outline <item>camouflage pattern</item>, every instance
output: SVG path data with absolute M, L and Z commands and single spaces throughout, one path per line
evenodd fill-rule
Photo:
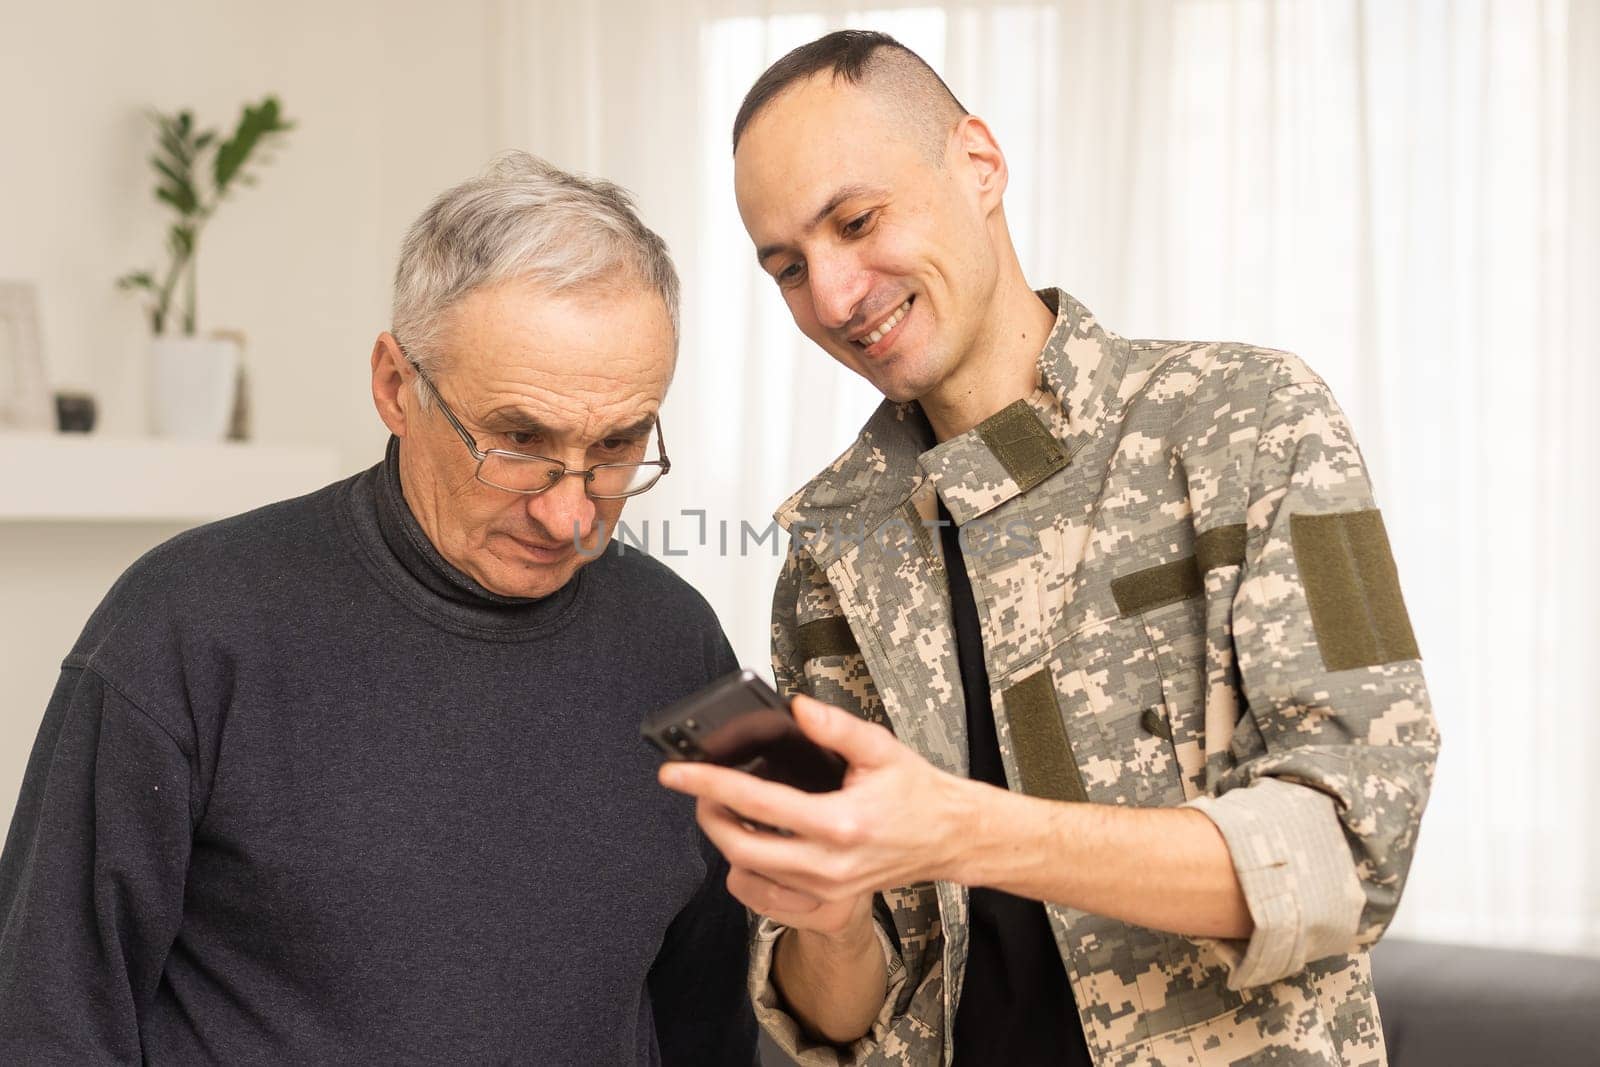
M 1069 295 L 1049 291 L 1058 321 L 1040 356 L 1038 391 L 973 431 L 937 445 L 915 404 L 882 404 L 852 447 L 777 512 L 792 540 L 774 600 L 774 671 L 782 692 L 807 692 L 885 726 L 940 769 L 966 775 L 965 711 L 938 538 L 913 527 L 943 500 L 965 535 L 1007 782 L 1022 790 L 1006 694 L 1045 671 L 1089 803 L 1197 807 L 1217 824 L 1230 848 L 1256 927 L 1247 942 L 1175 936 L 1055 905 L 1046 909 L 1097 1064 L 1370 1064 L 1386 1060 L 1365 949 L 1380 936 L 1397 906 L 1430 785 L 1438 738 L 1417 658 L 1327 670 L 1291 534 L 1291 516 L 1367 512 L 1375 507 L 1359 449 L 1325 384 L 1293 355 L 1242 345 L 1125 340 L 1105 330 Z M 765 919 L 756 932 L 751 988 L 763 1026 L 804 1064 L 947 1064 L 968 943 L 965 888 L 941 882 L 895 888 L 877 902 L 891 989 L 870 1033 L 845 1050 L 813 1043 L 786 1013 L 769 980 L 772 944 L 782 928 Z M 841 618 L 855 640 L 808 646 L 828 654 L 800 656 L 807 624 L 842 634 Z M 1351 569 L 1345 607 L 1385 578 Z M 1327 574 L 1346 561 L 1318 560 Z

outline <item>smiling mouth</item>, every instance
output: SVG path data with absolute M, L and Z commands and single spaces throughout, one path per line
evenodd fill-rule
M 868 333 L 850 342 L 861 349 L 869 349 L 885 338 L 898 326 L 908 313 L 916 297 L 912 296 L 908 298 L 898 307 L 878 326 Z

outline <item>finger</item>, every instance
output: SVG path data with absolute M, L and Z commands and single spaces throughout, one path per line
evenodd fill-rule
M 891 732 L 879 725 L 868 722 L 840 708 L 824 703 L 804 694 L 798 694 L 792 700 L 791 707 L 803 733 L 820 745 L 839 754 L 853 767 L 868 767 L 879 766 L 894 759 L 905 748 Z
M 822 795 L 809 793 L 739 771 L 706 763 L 684 761 L 663 765 L 658 774 L 659 780 L 669 788 L 732 809 L 744 817 L 788 830 L 802 836 L 812 836 L 824 831 L 830 821 L 826 808 L 828 801 Z
M 757 913 L 771 917 L 778 915 L 801 916 L 815 911 L 823 903 L 819 899 L 801 891 L 787 887 L 776 881 L 748 868 L 731 867 L 727 879 L 728 891 L 742 903 Z
M 737 815 L 725 807 L 712 801 L 702 800 L 697 803 L 696 818 L 698 824 L 714 846 L 726 856 L 730 851 L 738 849 L 743 834 L 751 832 Z
M 744 780 L 765 781 L 743 771 L 702 760 L 666 760 L 658 769 L 658 782 L 665 787 L 696 797 L 717 797 L 724 791 L 735 787 Z
M 742 819 L 743 813 L 730 810 L 711 801 L 701 800 L 697 808 L 697 821 L 709 840 L 727 860 L 731 867 L 756 871 L 788 888 L 800 890 L 820 899 L 827 899 L 838 894 L 840 888 L 828 882 L 826 874 L 836 864 L 830 863 L 830 857 L 836 860 L 835 851 L 824 845 L 796 836 L 782 836 L 765 829 L 753 829 Z
M 697 822 L 708 839 L 729 862 L 730 866 L 794 874 L 811 870 L 818 861 L 813 853 L 818 852 L 813 845 L 798 855 L 794 850 L 803 844 L 800 838 L 778 835 L 771 830 L 756 826 L 740 812 L 703 798 L 697 803 L 696 816 Z M 789 847 L 772 850 L 767 847 L 773 841 Z M 785 880 L 792 884 L 794 877 Z

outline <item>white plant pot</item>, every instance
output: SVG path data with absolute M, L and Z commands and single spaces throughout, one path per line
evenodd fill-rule
M 151 342 L 151 409 L 153 429 L 159 436 L 182 439 L 218 441 L 226 439 L 234 407 L 241 348 L 236 340 L 181 337 L 156 337 Z

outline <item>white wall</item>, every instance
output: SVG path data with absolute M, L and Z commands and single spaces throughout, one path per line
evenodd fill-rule
M 191 108 L 205 124 L 230 128 L 243 102 L 275 92 L 297 126 L 255 186 L 222 207 L 203 239 L 199 277 L 201 329 L 234 328 L 247 334 L 255 436 L 261 442 L 314 444 L 338 450 L 343 470 L 354 472 L 376 460 L 385 436 L 367 393 L 367 360 L 375 333 L 387 326 L 388 282 L 403 229 L 438 191 L 478 171 L 497 149 L 499 93 L 494 86 L 495 9 L 490 0 L 384 0 L 211 2 L 168 0 L 153 4 L 0 1 L 0 279 L 34 281 L 40 293 L 43 342 L 51 383 L 88 389 L 99 396 L 104 431 L 121 435 L 141 430 L 144 321 L 137 300 L 114 289 L 113 279 L 132 268 L 158 266 L 166 219 L 151 193 L 149 109 Z M 0 826 L 8 826 L 18 784 L 62 655 L 116 575 L 140 553 L 176 532 L 176 526 L 0 525 Z

